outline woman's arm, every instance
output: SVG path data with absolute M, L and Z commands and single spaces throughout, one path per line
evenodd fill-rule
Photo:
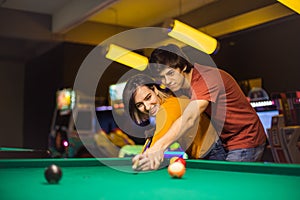
M 181 116 L 176 120 L 165 134 L 158 140 L 156 142 L 152 147 L 145 151 L 144 155 L 140 155 L 133 159 L 134 160 L 139 159 L 141 164 L 141 165 L 136 168 L 140 170 L 145 170 L 158 169 L 158 168 L 163 160 L 164 156 L 164 151 L 172 144 L 180 138 L 183 137 L 185 133 L 192 131 L 196 131 L 199 123 L 200 116 L 204 111 L 207 107 L 209 103 L 207 100 L 195 100 L 190 102 L 186 108 Z

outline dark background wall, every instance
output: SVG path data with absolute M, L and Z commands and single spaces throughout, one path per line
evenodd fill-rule
M 213 58 L 217 65 L 221 68 L 229 72 L 238 80 L 243 80 L 255 78 L 262 78 L 262 86 L 269 94 L 275 92 L 282 92 L 290 90 L 300 90 L 300 83 L 299 79 L 300 71 L 300 36 L 300 20 L 299 16 L 292 16 L 261 26 L 245 31 L 230 35 L 221 39 L 221 46 L 220 50 Z
M 4 145 L 9 146 L 17 146 L 21 147 L 23 144 L 23 109 L 24 77 L 24 68 L 22 62 L 14 62 L 6 60 L 5 61 L 1 60 L 0 63 L 0 89 L 1 93 L 0 104 L 0 120 L 1 124 L 0 137 L 0 146 Z
M 65 88 L 72 87 L 77 71 L 79 68 L 81 63 L 85 57 L 93 47 L 92 46 L 64 43 L 57 46 L 50 51 L 34 59 L 26 64 L 25 71 L 24 105 L 24 131 L 23 146 L 27 148 L 40 148 L 45 149 L 48 143 L 47 139 L 47 135 L 49 135 L 50 131 L 51 122 L 55 107 L 56 95 L 56 90 Z
M 23 129 L 24 133 L 23 142 L 23 146 L 29 148 L 41 148 L 45 149 L 47 145 L 47 134 L 49 134 L 50 129 L 51 117 L 54 111 L 55 101 L 55 94 L 56 90 L 64 86 L 63 75 L 64 56 L 63 45 L 59 45 L 59 46 L 27 63 L 25 67 L 25 76 L 24 99 L 24 119 L 23 117 L 24 124 Z
M 219 38 L 221 48 L 217 54 L 212 56 L 217 66 L 227 71 L 235 77 L 238 81 L 255 78 L 262 78 L 264 87 L 268 93 L 279 91 L 300 90 L 299 75 L 300 57 L 300 20 L 298 15 L 296 16 L 288 17 L 275 22 L 248 30 Z M 50 51 L 34 59 L 30 62 L 26 64 L 25 72 L 24 103 L 24 111 L 23 146 L 29 148 L 47 148 L 47 140 L 55 104 L 55 93 L 57 89 L 72 86 L 78 69 L 86 56 L 94 47 L 93 46 L 67 43 L 63 43 Z M 116 82 L 119 75 L 126 71 L 126 67 L 118 65 L 113 65 L 115 66 L 107 70 L 105 81 L 101 90 L 106 92 L 100 94 L 107 94 L 107 86 Z

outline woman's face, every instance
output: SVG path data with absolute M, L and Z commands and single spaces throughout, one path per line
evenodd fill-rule
M 134 98 L 135 105 L 138 110 L 143 113 L 147 114 L 151 116 L 155 116 L 157 113 L 159 109 L 160 103 L 160 99 L 157 94 L 158 94 L 158 92 L 155 86 L 153 91 L 152 89 L 151 89 L 146 86 L 141 86 L 137 88 Z

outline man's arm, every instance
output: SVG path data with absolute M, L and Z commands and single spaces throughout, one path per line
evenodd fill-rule
M 140 155 L 133 159 L 134 160 L 139 159 L 141 164 L 141 165 L 137 167 L 141 170 L 159 169 L 158 168 L 163 160 L 164 156 L 164 151 L 172 144 L 180 138 L 185 136 L 185 134 L 194 128 L 197 128 L 201 113 L 203 113 L 207 107 L 209 103 L 207 100 L 195 100 L 190 102 L 186 108 L 181 116 L 174 122 L 170 128 L 163 137 L 162 137 L 150 148 L 142 155 Z

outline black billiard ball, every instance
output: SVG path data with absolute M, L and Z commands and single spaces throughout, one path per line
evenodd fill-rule
M 46 179 L 50 184 L 54 184 L 58 183 L 62 176 L 62 170 L 57 165 L 51 164 L 53 165 L 48 166 L 45 170 L 44 174 Z

